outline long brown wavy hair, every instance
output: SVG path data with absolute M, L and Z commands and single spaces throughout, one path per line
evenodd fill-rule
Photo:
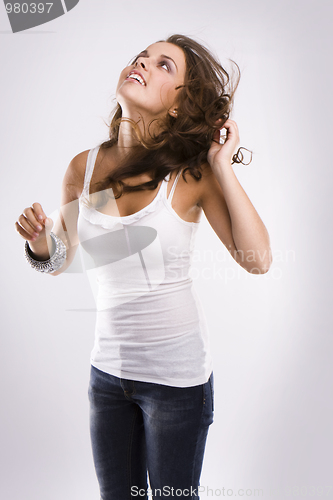
M 187 169 L 195 180 L 199 181 L 202 177 L 201 170 L 202 166 L 207 160 L 207 154 L 210 148 L 215 130 L 220 129 L 229 117 L 232 107 L 234 94 L 238 85 L 240 77 L 240 70 L 237 64 L 232 60 L 237 75 L 232 79 L 227 72 L 209 50 L 196 41 L 184 35 L 175 34 L 162 41 L 173 44 L 181 48 L 185 55 L 186 67 L 184 84 L 179 89 L 177 100 L 177 118 L 166 112 L 165 118 L 158 120 L 158 133 L 150 134 L 150 124 L 148 124 L 146 137 L 142 137 L 135 123 L 128 119 L 122 117 L 122 110 L 118 102 L 112 114 L 109 129 L 109 140 L 101 143 L 101 149 L 109 148 L 117 143 L 121 121 L 130 121 L 139 141 L 139 145 L 131 147 L 131 152 L 117 168 L 102 181 L 95 184 L 94 192 L 104 190 L 111 186 L 117 191 L 114 195 L 117 200 L 125 192 L 156 189 L 160 182 L 169 172 L 183 168 L 183 177 L 186 182 L 184 174 Z M 123 182 L 123 179 L 137 176 L 147 172 L 153 180 L 137 185 L 129 185 Z M 242 163 L 243 157 L 240 148 L 233 158 L 233 162 Z

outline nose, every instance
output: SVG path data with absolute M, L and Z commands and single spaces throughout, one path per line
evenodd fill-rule
M 143 58 L 139 57 L 136 62 L 135 65 L 139 67 L 142 67 L 144 69 L 148 68 L 147 67 L 146 63 L 143 60 Z

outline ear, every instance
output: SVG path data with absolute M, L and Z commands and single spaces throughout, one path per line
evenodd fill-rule
M 177 109 L 172 109 L 174 110 L 169 110 L 170 117 L 171 116 L 175 118 L 178 116 Z

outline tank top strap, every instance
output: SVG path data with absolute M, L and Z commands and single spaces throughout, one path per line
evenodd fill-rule
M 168 203 L 170 203 L 171 204 L 175 189 L 180 176 L 183 170 L 182 168 L 178 173 L 175 179 L 168 197 L 167 198 Z M 170 178 L 171 172 L 168 176 L 168 181 Z
M 89 195 L 89 191 L 90 183 L 95 164 L 98 152 L 100 148 L 100 145 L 99 145 L 89 151 L 87 158 L 85 173 L 84 183 L 83 190 L 81 196 L 88 197 Z

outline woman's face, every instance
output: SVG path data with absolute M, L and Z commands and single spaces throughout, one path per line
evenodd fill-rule
M 165 116 L 168 111 L 171 115 L 176 106 L 176 98 L 179 91 L 176 88 L 184 83 L 186 65 L 184 52 L 178 46 L 165 42 L 158 42 L 151 45 L 145 50 L 138 55 L 133 64 L 125 68 L 121 73 L 118 84 L 116 94 L 117 100 L 122 108 L 123 116 L 135 119 L 141 116 L 151 119 Z

